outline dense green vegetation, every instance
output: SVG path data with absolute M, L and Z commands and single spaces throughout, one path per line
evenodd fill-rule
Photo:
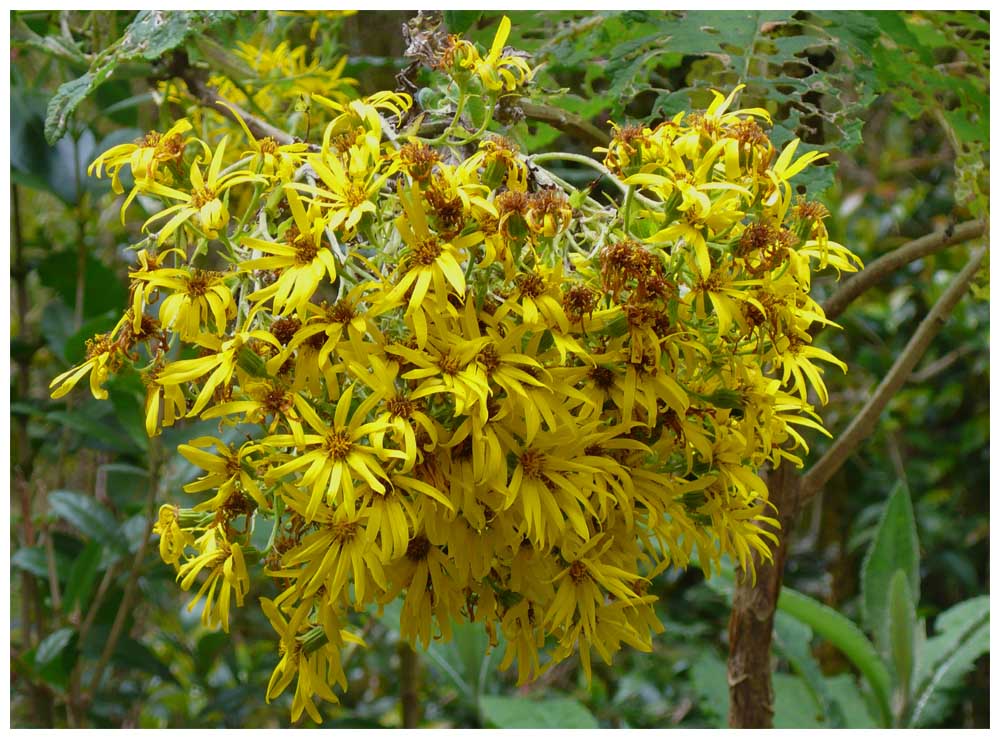
M 144 388 L 135 374 L 109 381 L 110 403 L 98 403 L 84 391 L 53 401 L 47 389 L 52 378 L 83 359 L 86 339 L 113 326 L 127 301 L 128 243 L 135 243 L 142 220 L 119 221 L 121 198 L 87 172 L 87 164 L 109 147 L 167 127 L 180 111 L 203 102 L 194 82 L 226 80 L 244 94 L 314 78 L 318 94 L 404 88 L 430 113 L 450 110 L 420 64 L 421 40 L 435 28 L 433 19 L 401 28 L 411 13 L 320 14 L 25 11 L 12 14 L 11 93 L 11 721 L 13 726 L 263 727 L 288 725 L 290 694 L 266 706 L 261 698 L 276 661 L 273 632 L 258 608 L 241 609 L 228 634 L 204 628 L 160 559 L 150 525 L 158 507 L 194 477 L 197 469 L 175 451 L 178 443 L 217 427 L 212 420 L 170 429 L 151 441 L 144 430 Z M 491 124 L 532 151 L 545 147 L 587 156 L 607 141 L 608 120 L 648 124 L 712 102 L 712 92 L 746 84 L 738 105 L 769 110 L 777 146 L 795 138 L 831 157 L 803 183 L 828 207 L 830 236 L 871 264 L 900 247 L 933 233 L 921 259 L 904 260 L 835 316 L 843 331 L 824 331 L 816 341 L 849 363 L 849 373 L 825 375 L 831 400 L 821 413 L 835 440 L 865 406 L 928 315 L 983 243 L 989 215 L 989 16 L 970 12 L 518 12 L 508 45 L 528 52 L 537 70 L 532 92 Z M 779 727 L 988 726 L 988 521 L 989 440 L 988 283 L 984 267 L 884 410 L 875 412 L 876 423 L 803 507 L 791 539 L 775 627 L 774 725 Z M 610 669 L 596 661 L 590 686 L 573 658 L 521 689 L 478 625 L 458 625 L 453 642 L 413 651 L 401 643 L 393 607 L 364 627 L 367 646 L 344 657 L 349 686 L 338 707 L 327 707 L 324 727 L 464 726 L 719 727 L 729 722 L 726 671 L 733 579 L 671 569 L 651 583 L 665 631 L 648 654 L 624 649 Z M 448 11 L 442 22 L 488 49 L 501 14 L 497 12 Z M 569 160 L 551 167 L 554 174 L 598 196 L 621 198 L 612 182 Z M 295 75 L 279 63 L 252 66 L 235 42 L 278 55 L 305 47 Z M 309 131 L 309 101 L 289 102 L 284 118 Z M 833 441 L 813 433 L 806 468 L 824 458 Z M 813 293 L 820 303 L 836 293 L 832 281 L 816 280 Z

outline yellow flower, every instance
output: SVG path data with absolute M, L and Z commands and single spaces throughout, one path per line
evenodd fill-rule
M 211 336 L 200 336 L 198 342 L 212 352 L 202 357 L 186 360 L 179 360 L 166 365 L 156 378 L 157 383 L 166 386 L 172 386 L 196 380 L 209 374 L 187 416 L 197 416 L 210 401 L 215 390 L 219 387 L 229 383 L 235 370 L 240 353 L 251 339 L 255 339 L 276 344 L 274 337 L 263 331 L 256 330 L 235 335 L 232 339 L 221 341 Z
M 582 544 L 567 542 L 567 546 L 562 547 L 562 557 L 570 564 L 555 577 L 554 582 L 559 583 L 555 596 L 544 617 L 545 623 L 551 627 L 570 627 L 578 618 L 584 635 L 592 636 L 596 633 L 598 612 L 605 606 L 608 593 L 627 605 L 633 604 L 637 597 L 632 585 L 639 579 L 637 575 L 605 562 L 600 558 L 614 545 L 614 540 L 601 533 Z
M 84 375 L 90 373 L 90 388 L 94 399 L 103 400 L 108 399 L 108 392 L 103 386 L 111 374 L 118 372 L 126 358 L 125 352 L 130 346 L 123 346 L 124 336 L 117 338 L 127 324 L 131 323 L 131 316 L 127 311 L 110 332 L 96 335 L 86 340 L 85 347 L 86 360 L 82 363 L 60 374 L 50 382 L 49 388 L 57 388 L 51 392 L 51 398 L 58 399 L 69 393 Z
M 364 524 L 366 514 L 351 507 L 339 506 L 331 512 L 320 510 L 315 520 L 322 524 L 320 529 L 305 536 L 300 545 L 286 553 L 282 559 L 283 569 L 280 574 L 295 578 L 299 597 L 312 598 L 323 588 L 325 601 L 334 606 L 350 600 L 358 611 L 388 587 L 379 549 L 367 535 Z
M 178 506 L 166 504 L 159 509 L 158 519 L 153 528 L 153 533 L 160 535 L 159 548 L 160 555 L 165 564 L 177 565 L 184 554 L 185 547 L 194 544 L 193 536 L 187 531 L 181 529 L 179 523 L 180 511 Z
M 253 157 L 250 164 L 251 168 L 270 178 L 286 181 L 291 179 L 295 168 L 299 166 L 309 148 L 307 144 L 297 142 L 281 145 L 273 138 L 269 136 L 259 139 L 254 136 L 244 119 L 234 107 L 223 101 L 217 102 L 230 110 L 248 138 L 251 148 L 250 153 Z
M 177 331 L 181 339 L 187 341 L 195 340 L 203 334 L 202 326 L 210 326 L 214 320 L 214 335 L 220 336 L 225 333 L 229 320 L 236 314 L 236 308 L 230 288 L 226 284 L 233 274 L 188 268 L 160 268 L 150 271 L 133 271 L 130 276 L 133 282 L 146 283 L 147 287 L 136 289 L 137 293 L 148 295 L 155 289 L 166 289 L 171 291 L 161 304 L 159 310 L 159 320 L 165 328 Z
M 117 145 L 112 147 L 97 157 L 88 168 L 88 175 L 100 178 L 105 170 L 112 178 L 112 190 L 118 194 L 125 192 L 120 180 L 120 169 L 128 163 L 135 184 L 121 207 L 121 217 L 123 224 L 126 209 L 140 192 L 145 191 L 148 184 L 156 181 L 161 177 L 159 167 L 165 163 L 180 163 L 185 147 L 193 138 L 183 139 L 182 134 L 192 129 L 191 123 L 186 119 L 180 119 L 164 134 L 154 131 L 149 132 L 137 142 Z
M 190 462 L 207 471 L 199 479 L 184 486 L 185 492 L 192 493 L 215 491 L 215 496 L 194 506 L 194 511 L 214 511 L 224 506 L 234 494 L 248 493 L 260 508 L 267 509 L 271 507 L 262 494 L 255 477 L 252 473 L 252 462 L 248 459 L 252 446 L 249 442 L 237 449 L 216 438 L 210 437 L 199 437 L 178 446 L 178 451 Z M 217 453 L 212 454 L 202 448 L 214 446 Z
M 143 225 L 143 231 L 152 223 L 170 217 L 157 236 L 157 245 L 161 244 L 183 224 L 192 218 L 208 238 L 217 238 L 219 231 L 227 227 L 230 219 L 228 209 L 221 197 L 227 190 L 239 184 L 251 182 L 266 184 L 266 179 L 245 170 L 238 170 L 222 175 L 221 170 L 228 137 L 224 136 L 212 156 L 204 179 L 197 161 L 191 164 L 190 174 L 191 192 L 185 192 L 154 182 L 144 188 L 147 193 L 180 201 L 151 217 Z
M 418 346 L 422 347 L 426 343 L 428 330 L 426 312 L 429 307 L 431 312 L 448 313 L 452 310 L 448 301 L 450 284 L 453 293 L 463 298 L 467 288 L 461 264 L 467 257 L 461 252 L 480 242 L 483 236 L 481 232 L 474 232 L 445 242 L 430 231 L 422 201 L 419 184 L 414 182 L 408 195 L 401 186 L 399 196 L 405 213 L 395 220 L 396 227 L 408 248 L 400 260 L 399 269 L 402 274 L 399 280 L 379 301 L 375 310 L 383 312 L 397 305 L 406 294 L 411 292 L 404 315 L 412 320 Z M 424 302 L 430 292 L 434 296 L 426 308 Z
M 160 433 L 160 427 L 171 427 L 177 419 L 184 417 L 187 409 L 186 400 L 182 390 L 179 385 L 164 386 L 157 381 L 162 365 L 159 365 L 142 377 L 147 393 L 145 408 L 145 428 L 148 436 L 152 438 Z
M 485 58 L 472 60 L 473 71 L 480 78 L 486 90 L 512 92 L 532 79 L 532 71 L 524 59 L 512 54 L 504 55 L 504 47 L 511 30 L 511 22 L 505 15 L 501 20 L 489 52 Z
M 237 606 L 242 606 L 244 598 L 249 588 L 249 578 L 240 545 L 234 542 L 228 542 L 221 526 L 213 526 L 192 544 L 199 552 L 179 568 L 177 577 L 183 590 L 189 590 L 200 572 L 207 569 L 208 576 L 198 592 L 188 605 L 189 612 L 205 597 L 201 619 L 204 625 L 210 628 L 221 623 L 224 631 L 229 632 L 229 612 L 233 595 Z
M 324 499 L 331 507 L 340 501 L 349 508 L 353 508 L 356 500 L 354 480 L 356 476 L 377 491 L 385 491 L 385 474 L 378 457 L 404 457 L 403 452 L 383 449 L 380 454 L 372 447 L 360 443 L 368 434 L 385 427 L 379 423 L 364 423 L 367 416 L 380 397 L 372 394 L 351 412 L 354 385 L 349 385 L 338 401 L 331 425 L 324 422 L 308 403 L 296 396 L 296 405 L 303 418 L 315 433 L 305 435 L 300 441 L 289 435 L 271 435 L 261 441 L 264 446 L 272 448 L 298 446 L 297 454 L 290 460 L 274 467 L 264 477 L 271 482 L 307 467 L 298 484 L 310 490 L 309 502 L 303 514 L 307 521 L 313 521 Z
M 278 315 L 286 315 L 295 311 L 300 317 L 325 276 L 332 284 L 337 275 L 336 261 L 330 248 L 323 243 L 325 224 L 318 207 L 314 202 L 307 212 L 294 189 L 286 188 L 285 193 L 294 221 L 285 232 L 283 244 L 246 236 L 242 241 L 243 245 L 263 252 L 268 255 L 243 262 L 242 271 L 271 270 L 278 272 L 278 278 L 268 286 L 251 294 L 250 299 L 259 303 L 271 299 L 274 312 Z

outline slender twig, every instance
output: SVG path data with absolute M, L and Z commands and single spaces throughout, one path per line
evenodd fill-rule
M 62 604 L 57 572 L 52 531 L 50 527 L 46 527 L 44 534 L 44 545 L 52 606 L 53 613 L 57 613 L 61 610 Z
M 606 167 L 600 162 L 588 156 L 566 152 L 547 152 L 527 157 L 528 161 L 533 164 L 551 160 L 558 160 L 569 161 L 589 167 L 600 173 L 619 189 L 626 197 L 632 188 L 620 180 Z M 634 191 L 632 197 L 648 209 L 659 209 L 664 205 L 650 199 Z
M 823 308 L 828 319 L 835 320 L 857 298 L 876 284 L 907 264 L 948 247 L 976 238 L 984 234 L 986 227 L 983 221 L 975 220 L 961 223 L 954 227 L 929 234 L 909 242 L 869 263 L 864 270 L 842 283 L 832 296 L 825 301 Z
M 85 707 L 93 700 L 101 683 L 104 671 L 122 635 L 126 619 L 131 612 L 141 569 L 150 546 L 156 497 L 159 479 L 160 461 L 158 446 L 151 438 L 148 452 L 149 462 L 149 489 L 146 503 L 147 511 L 146 519 L 148 523 L 143 541 L 135 554 L 120 604 L 103 650 L 94 669 L 92 679 L 87 693 L 80 701 Z
M 949 352 L 935 360 L 929 363 L 921 369 L 913 372 L 910 376 L 908 382 L 915 384 L 923 383 L 946 370 L 966 355 L 976 350 L 975 346 L 971 344 L 966 344 Z
M 946 291 L 941 296 L 921 323 L 885 377 L 869 398 L 865 405 L 817 463 L 810 468 L 802 478 L 800 493 L 803 502 L 823 487 L 874 428 L 880 415 L 895 394 L 905 382 L 933 339 L 944 325 L 948 316 L 969 287 L 987 252 L 986 246 L 974 251 L 969 261 Z

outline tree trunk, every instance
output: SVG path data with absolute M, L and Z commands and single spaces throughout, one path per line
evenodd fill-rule
M 730 698 L 729 726 L 733 728 L 771 728 L 773 724 L 774 698 L 771 675 L 771 649 L 774 614 L 780 590 L 791 530 L 798 513 L 798 477 L 790 464 L 786 463 L 768 475 L 770 500 L 777 507 L 781 530 L 776 532 L 779 540 L 773 551 L 773 563 L 762 562 L 755 556 L 757 581 L 755 585 L 752 577 L 737 573 L 729 629 L 729 649 L 728 677 Z

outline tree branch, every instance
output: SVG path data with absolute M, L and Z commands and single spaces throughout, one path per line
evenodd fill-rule
M 235 121 L 233 113 L 226 105 L 231 106 L 243 119 L 256 138 L 270 137 L 282 145 L 292 144 L 295 140 L 290 134 L 253 115 L 237 105 L 224 99 L 219 92 L 207 84 L 204 72 L 191 66 L 185 53 L 182 52 L 175 54 L 169 74 L 183 80 L 192 94 L 204 105 Z
M 965 221 L 955 227 L 929 234 L 909 242 L 880 257 L 872 262 L 861 272 L 844 281 L 833 295 L 824 302 L 823 309 L 828 319 L 835 320 L 856 298 L 900 268 L 918 259 L 946 248 L 979 237 L 985 233 L 986 227 L 984 221 Z M 818 325 L 816 333 L 821 329 L 823 325 Z
M 552 106 L 522 101 L 519 106 L 527 117 L 533 120 L 546 123 L 586 143 L 596 146 L 607 146 L 610 141 L 610 136 L 605 132 L 577 114 Z
M 801 502 L 805 501 L 823 487 L 874 428 L 880 415 L 891 399 L 902 386 L 927 349 L 931 342 L 944 325 L 948 316 L 966 291 L 985 257 L 988 248 L 982 247 L 974 251 L 969 261 L 946 291 L 941 296 L 921 323 L 894 364 L 858 414 L 817 463 L 803 476 L 801 486 Z

